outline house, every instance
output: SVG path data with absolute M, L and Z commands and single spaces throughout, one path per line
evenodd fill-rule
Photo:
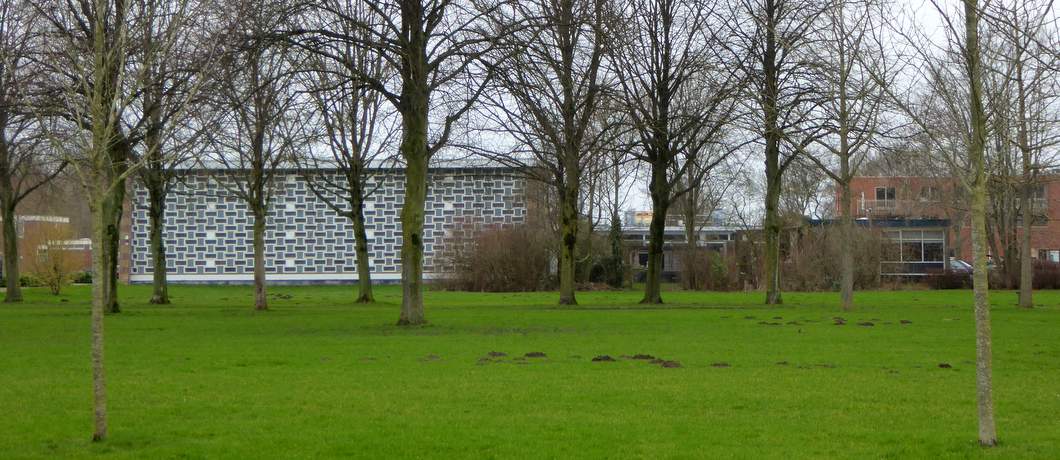
M 915 276 L 943 269 L 949 257 L 971 261 L 970 219 L 963 193 L 951 179 L 916 176 L 864 176 L 854 178 L 851 182 L 852 201 L 850 211 L 861 226 L 879 229 L 890 244 L 885 245 L 882 256 L 881 275 Z M 1041 260 L 1060 261 L 1060 175 L 1039 176 L 1039 182 L 1032 197 L 1032 205 L 1031 256 Z M 839 214 L 841 204 L 837 190 L 836 209 Z

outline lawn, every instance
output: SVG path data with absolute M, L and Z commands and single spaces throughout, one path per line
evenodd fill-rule
M 397 328 L 399 288 L 380 288 L 378 305 L 353 305 L 353 286 L 272 287 L 270 312 L 253 313 L 250 287 L 172 287 L 174 306 L 148 306 L 149 288 L 136 286 L 121 288 L 125 312 L 106 318 L 110 439 L 91 444 L 88 288 L 74 287 L 60 297 L 29 289 L 26 304 L 0 307 L 0 458 L 112 457 L 125 458 L 402 457 L 519 458 L 821 458 L 1060 458 L 1060 292 L 1040 292 L 1033 311 L 1017 310 L 1014 293 L 993 293 L 995 388 L 1000 446 L 986 451 L 976 444 L 974 385 L 974 329 L 970 291 L 859 292 L 856 312 L 840 314 L 835 293 L 787 294 L 780 308 L 760 306 L 762 294 L 665 292 L 665 307 L 639 307 L 637 292 L 580 292 L 580 307 L 555 307 L 555 293 L 507 294 L 429 292 L 428 327 Z M 680 363 L 678 369 L 624 356 L 646 354 Z M 593 362 L 592 357 L 607 354 L 617 361 Z M 543 352 L 545 358 L 524 358 L 528 352 Z M 484 359 L 492 350 L 508 356 Z

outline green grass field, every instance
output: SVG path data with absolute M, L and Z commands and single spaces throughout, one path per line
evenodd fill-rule
M 252 313 L 250 287 L 173 287 L 174 306 L 149 306 L 147 287 L 122 287 L 125 312 L 106 318 L 110 437 L 105 443 L 91 444 L 88 288 L 75 287 L 59 298 L 29 289 L 25 305 L 0 305 L 0 458 L 117 457 L 121 458 L 410 457 L 511 458 L 823 458 L 1060 458 L 1060 292 L 1039 292 L 1034 311 L 1017 310 L 1014 293 L 993 293 L 995 388 L 1000 446 L 986 451 L 977 446 L 974 392 L 974 330 L 970 291 L 859 292 L 856 312 L 840 314 L 835 294 L 786 294 L 783 308 L 761 306 L 762 294 L 666 292 L 666 307 L 638 307 L 639 292 L 580 292 L 581 307 L 557 308 L 554 293 L 500 294 L 429 292 L 427 327 L 397 328 L 399 288 L 382 287 L 376 306 L 352 305 L 353 286 L 272 287 L 272 312 Z M 681 363 L 678 369 L 620 356 L 647 354 Z M 591 362 L 592 357 L 607 354 L 616 362 Z M 491 351 L 508 353 L 506 357 L 482 360 Z M 522 358 L 527 352 L 544 352 L 546 358 Z M 834 325 L 833 316 L 844 317 L 846 325 Z

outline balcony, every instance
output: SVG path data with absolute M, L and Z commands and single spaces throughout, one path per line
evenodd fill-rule
M 940 201 L 932 200 L 900 200 L 896 199 L 882 200 L 858 199 L 855 203 L 855 213 L 856 217 L 877 218 L 945 218 L 945 207 Z

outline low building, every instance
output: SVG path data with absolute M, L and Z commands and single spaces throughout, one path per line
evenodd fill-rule
M 622 237 L 628 253 L 627 263 L 636 270 L 647 269 L 650 232 L 651 211 L 627 211 L 622 230 Z M 696 235 L 695 244 L 699 247 L 715 251 L 723 255 L 727 254 L 743 229 L 739 227 L 724 225 L 719 215 L 712 216 L 699 216 L 694 226 Z M 685 222 L 681 216 L 668 216 L 664 231 L 663 275 L 666 280 L 675 281 L 683 269 L 680 251 L 690 246 L 687 240 Z
M 87 239 L 73 239 L 74 234 L 68 217 L 48 215 L 18 215 L 16 219 L 16 233 L 18 240 L 18 253 L 20 269 L 24 275 L 33 269 L 33 263 L 42 251 L 52 248 L 61 249 L 71 260 L 70 266 L 79 271 L 91 271 L 91 241 Z M 8 256 L 2 252 L 4 246 L 0 243 L 0 259 Z M 0 276 L 3 276 L 3 264 L 0 262 Z M 0 232 L 0 242 L 4 236 Z
M 881 276 L 915 276 L 943 269 L 949 258 L 971 260 L 970 216 L 966 209 L 961 192 L 950 179 L 912 176 L 864 176 L 854 178 L 850 184 L 853 197 L 850 210 L 861 226 L 879 229 L 890 244 L 885 246 L 882 256 Z M 1044 175 L 1039 178 L 1039 183 L 1032 197 L 1031 257 L 1060 263 L 1060 175 Z M 837 190 L 837 214 L 841 206 Z
M 168 280 L 174 283 L 250 283 L 253 279 L 252 216 L 244 202 L 231 194 L 221 182 L 234 180 L 230 173 L 213 170 L 194 170 L 184 175 L 167 197 L 164 226 Z M 352 222 L 336 213 L 311 190 L 303 175 L 293 169 L 278 172 L 266 230 L 265 261 L 266 277 L 271 283 L 356 282 L 355 242 Z M 427 279 L 436 274 L 434 260 L 451 234 L 485 226 L 524 224 L 526 218 L 525 179 L 509 168 L 437 168 L 430 171 L 424 223 L 424 272 Z M 404 177 L 400 169 L 386 169 L 371 175 L 369 190 L 374 190 L 365 203 L 364 213 L 371 256 L 369 261 L 374 281 L 398 281 L 401 275 L 400 249 L 402 244 L 400 213 L 404 198 Z M 120 270 L 123 280 L 134 283 L 151 283 L 154 269 L 150 252 L 147 191 L 141 186 L 133 186 Z

